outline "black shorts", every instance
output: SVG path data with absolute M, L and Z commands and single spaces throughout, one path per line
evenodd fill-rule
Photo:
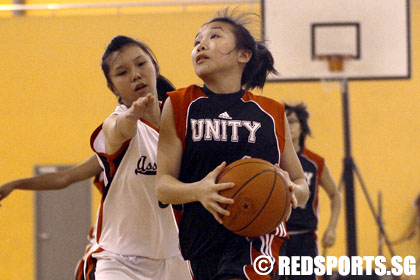
M 284 242 L 281 248 L 280 255 L 289 257 L 294 256 L 309 256 L 313 258 L 318 256 L 318 248 L 317 244 L 316 235 L 314 232 L 310 232 L 306 233 L 293 235 L 290 235 L 290 239 Z M 311 275 L 287 276 L 278 276 L 274 279 L 278 280 L 282 280 L 286 279 L 293 280 L 299 279 L 306 280 L 316 280 L 317 278 L 315 274 Z
M 285 239 L 269 234 L 251 241 L 244 237 L 237 236 L 226 244 L 219 246 L 204 256 L 190 260 L 193 275 L 195 280 L 227 280 L 235 278 L 254 280 L 272 280 L 277 273 L 277 264 L 280 248 Z M 275 264 L 272 271 L 269 275 L 262 276 L 256 272 L 253 267 L 254 260 L 261 255 L 269 256 L 273 260 Z

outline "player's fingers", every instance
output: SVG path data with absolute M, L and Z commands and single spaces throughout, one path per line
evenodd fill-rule
M 288 221 L 291 215 L 293 207 L 291 203 L 289 207 L 290 208 L 287 216 L 285 220 L 286 221 Z
M 289 173 L 287 171 L 280 169 L 281 171 L 281 173 L 286 181 L 289 182 L 291 182 L 291 180 L 289 176 Z
M 290 176 L 289 178 L 289 173 L 286 171 L 280 168 L 278 164 L 276 164 L 276 168 L 279 175 L 282 176 L 285 181 L 289 184 L 291 183 Z
M 216 199 L 216 200 L 218 203 L 227 204 L 232 204 L 234 203 L 234 199 L 229 198 L 219 195 Z
M 146 107 L 149 102 L 149 100 L 147 96 L 146 97 L 140 98 L 137 100 L 136 101 L 136 106 L 139 107 Z
M 150 105 L 152 103 L 154 99 L 153 95 L 150 93 L 148 93 L 145 98 L 144 103 L 145 101 L 146 106 Z
M 134 103 L 133 101 L 133 105 L 140 106 L 145 105 L 151 101 L 153 100 L 153 95 L 152 97 L 151 93 L 148 93 L 147 95 L 143 97 L 139 97 Z
M 216 184 L 214 188 L 216 190 L 214 191 L 219 191 L 231 188 L 232 188 L 236 185 L 232 182 L 228 182 L 230 183 L 222 183 Z
M 147 94 L 149 95 L 144 96 L 146 97 L 141 98 L 139 105 L 143 107 L 148 107 L 148 106 L 151 102 L 151 95 Z
M 215 203 L 213 207 L 216 212 L 217 212 L 219 217 L 221 216 L 219 215 L 228 216 L 230 215 L 230 212 L 228 210 L 224 209 L 217 203 Z M 221 218 L 220 219 L 222 222 Z
M 291 198 L 291 201 L 293 209 L 295 209 L 298 205 L 297 200 L 294 194 L 293 194 Z
M 209 209 L 210 213 L 211 213 L 218 223 L 222 224 L 222 222 L 223 222 L 221 218 L 215 210 L 211 209 Z

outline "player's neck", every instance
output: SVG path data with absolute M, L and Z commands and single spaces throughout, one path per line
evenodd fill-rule
M 242 89 L 241 88 L 241 76 L 233 75 L 229 75 L 218 74 L 203 80 L 206 86 L 206 87 L 215 93 L 221 94 L 237 92 Z

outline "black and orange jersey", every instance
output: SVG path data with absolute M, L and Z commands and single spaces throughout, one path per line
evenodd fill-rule
M 316 231 L 318 225 L 319 209 L 318 205 L 319 199 L 318 195 L 321 176 L 325 163 L 324 158 L 305 148 L 297 154 L 303 169 L 306 181 L 309 187 L 310 195 L 309 199 L 304 207 L 298 207 L 292 211 L 291 215 L 287 223 L 287 227 L 288 231 L 298 231 L 305 230 Z
M 230 94 L 215 94 L 205 87 L 191 86 L 168 93 L 173 107 L 175 123 L 178 137 L 182 142 L 183 152 L 179 180 L 185 183 L 195 182 L 202 179 L 224 161 L 228 164 L 245 157 L 260 158 L 275 164 L 280 162 L 280 157 L 285 145 L 284 109 L 283 105 L 271 99 L 261 96 L 257 96 L 247 91 L 241 91 Z M 183 256 L 188 259 L 204 255 L 206 251 L 221 245 L 228 240 L 232 233 L 216 222 L 212 215 L 198 202 L 184 204 L 179 234 Z

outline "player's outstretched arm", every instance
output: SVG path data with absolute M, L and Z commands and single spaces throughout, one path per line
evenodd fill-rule
M 41 175 L 33 177 L 15 180 L 4 184 L 0 186 L 0 201 L 8 196 L 13 191 L 17 189 L 24 190 L 33 190 L 37 191 L 48 190 L 55 190 L 62 189 L 76 182 L 90 178 L 100 173 L 102 169 L 95 155 L 91 155 L 86 161 L 66 170 Z
M 336 184 L 332 177 L 326 162 L 322 171 L 320 183 L 321 187 L 325 190 L 330 200 L 330 217 L 328 225 L 324 233 L 322 240 L 322 245 L 324 248 L 328 248 L 334 245 L 336 238 L 336 230 L 338 222 L 339 215 L 341 208 L 341 196 L 338 189 Z
M 119 114 L 114 114 L 107 118 L 104 122 L 102 127 L 106 138 L 105 144 L 106 148 L 106 153 L 110 155 L 114 154 L 120 149 L 124 142 L 134 137 L 137 131 L 137 120 L 143 116 L 151 110 L 152 105 L 154 98 L 149 92 L 145 97 L 141 97 L 132 103 L 129 109 Z
M 285 123 L 285 145 L 280 161 L 280 167 L 285 179 L 289 181 L 292 192 L 292 204 L 295 209 L 298 206 L 304 206 L 309 198 L 309 189 L 305 180 L 303 170 L 299 160 L 297 156 L 293 146 L 290 132 L 288 122 L 286 116 L 284 117 Z

